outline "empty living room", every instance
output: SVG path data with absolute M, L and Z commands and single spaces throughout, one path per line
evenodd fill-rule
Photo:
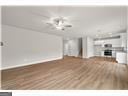
M 2 40 L 1 42 L 2 54 L 1 77 L 2 89 L 7 90 L 123 90 L 128 89 L 128 18 L 128 6 L 77 6 L 72 6 L 0 6 L 0 14 L 2 25 L 1 24 L 2 32 Z

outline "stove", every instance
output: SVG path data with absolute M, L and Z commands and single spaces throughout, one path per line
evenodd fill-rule
M 105 49 L 104 52 L 104 56 L 112 56 L 112 52 L 111 47 L 112 49 L 112 44 L 106 44 L 104 45 Z
M 112 50 L 107 50 L 109 49 L 105 50 L 104 51 L 104 56 L 112 56 Z

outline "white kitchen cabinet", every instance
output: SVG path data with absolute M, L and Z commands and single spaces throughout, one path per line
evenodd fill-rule
M 101 55 L 103 58 L 104 54 L 104 51 L 101 51 Z
M 127 64 L 127 54 L 124 52 L 116 52 L 116 59 L 119 64 Z
M 102 45 L 103 48 L 105 44 L 112 44 L 112 47 L 121 47 L 122 43 L 122 42 L 121 38 L 116 38 L 118 39 L 110 39 L 102 40 L 98 40 L 93 43 L 96 45 Z
M 112 51 L 112 57 L 114 57 L 115 59 L 116 55 L 116 51 Z
M 109 39 L 104 41 L 104 44 L 112 44 L 112 47 L 121 47 L 121 39 L 119 38 L 117 39 Z

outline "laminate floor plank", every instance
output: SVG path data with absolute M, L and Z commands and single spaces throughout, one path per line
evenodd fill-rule
M 65 57 L 64 59 L 46 62 L 44 63 L 37 64 L 21 67 L 11 69 L 3 70 L 2 71 L 2 89 L 9 90 L 56 90 L 113 90 L 124 89 L 128 89 L 128 67 L 127 65 L 119 64 L 116 62 L 115 58 L 103 57 L 93 57 L 88 59 L 84 59 L 72 57 Z

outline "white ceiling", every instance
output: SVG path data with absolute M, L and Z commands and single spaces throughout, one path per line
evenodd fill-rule
M 27 29 L 34 30 L 41 32 L 44 32 L 52 34 L 60 35 L 66 37 L 78 37 L 89 36 L 96 37 L 96 34 L 100 35 L 105 36 L 112 32 L 112 33 L 121 32 L 126 30 L 126 7 L 118 6 L 3 6 L 2 9 L 2 24 L 13 25 L 11 26 L 19 27 Z M 61 30 L 57 30 L 51 26 L 45 23 L 48 21 L 52 18 L 54 17 L 58 17 L 59 16 L 64 17 L 68 19 L 68 20 L 72 25 L 72 27 L 71 28 L 67 28 L 63 31 Z

